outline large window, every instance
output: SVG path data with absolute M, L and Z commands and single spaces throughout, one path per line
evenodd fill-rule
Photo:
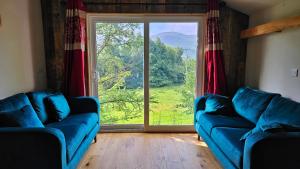
M 123 16 L 94 15 L 88 15 L 89 45 L 90 67 L 92 83 L 91 89 L 94 95 L 99 97 L 101 104 L 101 124 L 104 128 L 111 129 L 130 129 L 153 130 L 161 131 L 164 130 L 192 130 L 194 118 L 193 111 L 193 105 L 195 89 L 197 54 L 200 41 L 199 34 L 201 27 L 201 16 L 141 16 L 137 15 Z

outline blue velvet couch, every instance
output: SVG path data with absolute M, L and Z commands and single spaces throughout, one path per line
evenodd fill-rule
M 27 105 L 31 106 L 44 126 L 39 128 L 9 127 L 0 127 L 0 168 L 11 169 L 75 169 L 94 138 L 96 142 L 96 135 L 100 128 L 99 119 L 99 103 L 98 99 L 91 97 L 76 97 L 67 99 L 71 110 L 69 115 L 61 121 L 50 121 L 47 111 L 47 105 L 45 105 L 45 98 L 53 93 L 48 92 L 32 92 L 26 94 L 22 93 L 0 100 L 0 113 L 19 109 Z
M 270 93 L 245 87 L 238 90 L 232 99 L 223 96 L 215 95 L 206 95 L 195 100 L 195 119 L 194 123 L 195 129 L 200 137 L 205 141 L 212 152 L 225 169 L 300 169 L 300 103 L 285 98 L 278 94 Z

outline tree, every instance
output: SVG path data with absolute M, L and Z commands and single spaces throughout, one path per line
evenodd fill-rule
M 132 78 L 132 73 L 141 74 L 139 70 L 140 68 L 142 71 L 143 61 L 143 40 L 141 35 L 137 31 L 140 25 L 132 23 L 96 23 L 97 53 L 97 66 L 96 68 L 99 73 L 98 92 L 102 104 L 101 109 L 106 109 L 102 114 L 102 121 L 109 121 L 113 123 L 121 118 L 119 116 L 115 116 L 111 113 L 112 109 L 117 110 L 124 113 L 123 118 L 128 119 L 142 116 L 141 111 L 143 107 L 143 95 L 136 90 L 127 90 L 127 85 L 128 79 Z M 143 85 L 142 80 L 139 85 Z
M 133 23 L 97 23 L 96 26 L 96 36 L 97 40 L 96 49 L 97 56 L 99 56 L 104 49 L 108 50 L 116 45 L 123 46 L 129 46 L 135 39 L 136 31 L 139 27 L 139 24 Z
M 150 86 L 153 87 L 160 87 L 179 84 L 183 84 L 185 79 L 184 72 L 184 63 L 182 58 L 183 50 L 179 48 L 175 48 L 168 46 L 161 42 L 159 38 L 155 41 L 150 40 Z
M 193 113 L 195 92 L 195 77 L 196 73 L 195 70 L 196 64 L 196 60 L 194 59 L 188 59 L 188 58 L 184 60 L 186 68 L 185 75 L 185 80 L 184 84 L 179 90 L 179 91 L 183 97 L 182 98 L 181 103 L 177 106 L 184 108 L 184 112 L 188 114 L 189 114 Z

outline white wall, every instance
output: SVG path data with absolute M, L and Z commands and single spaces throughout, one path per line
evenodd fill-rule
M 25 92 L 35 90 L 46 89 L 46 75 L 45 60 L 43 38 L 42 20 L 40 0 L 0 0 L 0 12 L 2 23 L 0 27 L 0 99 L 20 92 Z
M 278 33 L 274 33 L 249 39 L 247 49 L 246 74 L 246 84 L 250 86 L 258 88 L 265 91 L 281 93 L 283 96 L 288 97 L 297 101 L 300 101 L 300 76 L 297 78 L 291 76 L 289 71 L 293 68 L 298 68 L 300 72 L 300 27 L 296 28 L 291 28 Z M 256 12 L 252 15 L 250 15 L 250 27 L 265 23 L 274 20 L 294 16 L 300 16 L 300 0 L 285 0 L 280 3 L 270 8 Z

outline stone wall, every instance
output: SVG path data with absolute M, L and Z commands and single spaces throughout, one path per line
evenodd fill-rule
M 246 60 L 247 40 L 240 39 L 240 34 L 241 30 L 247 29 L 249 21 L 249 16 L 246 15 L 234 10 L 227 7 L 223 7 L 225 8 L 221 8 L 220 15 L 221 26 L 223 41 L 225 68 L 227 80 L 228 88 L 229 95 L 233 95 L 239 87 L 244 86 L 245 78 L 245 64 Z

